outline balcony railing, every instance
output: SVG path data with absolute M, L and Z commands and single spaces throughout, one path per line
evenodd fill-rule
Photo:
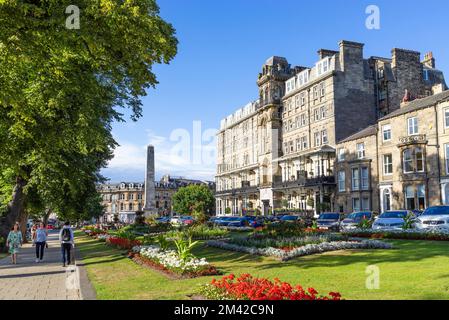
M 231 196 L 242 195 L 251 193 L 255 193 L 259 190 L 257 186 L 252 186 L 246 185 L 248 186 L 243 186 L 240 188 L 235 188 L 226 190 L 218 191 L 214 194 L 219 196 L 222 195 L 233 195 Z
M 304 176 L 300 176 L 299 178 L 295 180 L 285 181 L 278 181 L 274 183 L 274 187 L 277 189 L 286 188 L 305 187 L 309 187 L 321 185 L 326 184 L 335 184 L 335 177 L 333 176 L 321 176 L 313 178 L 314 177 L 307 178 Z
M 416 144 L 426 144 L 427 142 L 427 138 L 425 134 L 417 134 L 419 135 L 415 135 L 400 137 L 399 140 L 399 146 L 409 145 Z

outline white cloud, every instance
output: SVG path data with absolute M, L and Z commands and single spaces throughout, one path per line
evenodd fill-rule
M 216 149 L 209 142 L 201 147 L 197 145 L 192 147 L 190 138 L 180 139 L 176 134 L 170 138 L 158 135 L 148 129 L 147 133 L 148 139 L 148 144 L 154 145 L 155 151 L 155 168 L 157 177 L 167 174 L 189 178 L 213 180 L 215 173 L 215 161 L 206 161 L 205 154 L 209 154 Z M 107 169 L 103 170 L 104 175 L 114 181 L 119 181 L 136 180 L 129 178 L 139 176 L 144 177 L 146 162 L 146 151 L 147 145 L 140 145 L 128 142 L 122 142 L 116 149 L 114 153 L 114 157 L 108 165 Z M 201 149 L 204 151 L 201 155 Z

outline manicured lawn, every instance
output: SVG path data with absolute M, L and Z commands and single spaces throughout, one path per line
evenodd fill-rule
M 286 262 L 279 262 L 271 258 L 254 256 L 212 248 L 208 248 L 203 245 L 197 247 L 194 253 L 199 257 L 204 257 L 226 274 L 232 273 L 236 274 L 249 273 L 258 277 L 279 278 L 292 284 L 300 284 L 305 287 L 314 287 L 321 293 L 326 294 L 331 291 L 339 291 L 345 299 L 449 299 L 449 242 L 403 241 L 391 241 L 397 249 L 388 250 L 342 251 L 297 258 Z M 141 267 L 127 258 L 123 251 L 113 249 L 100 242 L 78 233 L 77 244 L 84 258 L 89 277 L 97 292 L 97 299 L 188 299 L 188 295 L 194 293 L 198 286 L 209 282 L 213 277 L 178 280 L 170 280 L 160 273 Z M 365 268 L 370 265 L 377 265 L 380 270 L 380 290 L 367 290 L 365 284 L 367 276 Z

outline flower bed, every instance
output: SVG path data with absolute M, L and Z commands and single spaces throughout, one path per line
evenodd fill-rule
M 293 286 L 285 282 L 281 282 L 278 278 L 273 281 L 263 278 L 254 278 L 248 274 L 244 274 L 237 278 L 232 274 L 219 280 L 213 279 L 211 283 L 206 285 L 201 288 L 199 293 L 209 299 L 220 300 L 341 300 L 341 295 L 336 292 L 331 292 L 326 296 L 320 296 L 316 290 L 312 288 L 305 290 L 299 285 Z
M 271 247 L 276 248 L 289 248 L 291 249 L 309 244 L 317 244 L 327 242 L 347 240 L 348 239 L 344 236 L 336 234 L 314 234 L 310 234 L 305 236 L 297 237 L 278 237 L 272 238 L 252 236 L 244 238 L 239 238 L 229 239 L 227 242 L 232 244 L 246 246 L 248 247 L 265 248 Z
M 105 239 L 106 243 L 107 244 L 118 248 L 121 249 L 129 250 L 136 246 L 138 246 L 142 243 L 138 240 L 134 240 L 112 236 L 110 236 Z
M 386 231 L 367 229 L 355 229 L 353 230 L 344 231 L 342 234 L 352 237 L 364 238 L 381 239 L 416 240 L 444 241 L 449 241 L 449 231 L 443 230 L 418 230 L 414 229 L 402 230 L 396 230 Z
M 260 248 L 234 244 L 223 241 L 218 241 L 212 240 L 207 242 L 208 246 L 214 247 L 226 250 L 237 251 L 257 255 L 268 256 L 276 258 L 282 261 L 286 261 L 296 257 L 331 251 L 357 249 L 390 249 L 394 247 L 390 244 L 374 240 L 352 241 L 347 241 L 327 242 L 316 244 L 307 244 L 307 245 L 294 248 L 287 248 L 287 250 L 272 247 Z
M 201 276 L 218 275 L 219 271 L 213 266 L 208 263 L 204 257 L 200 259 L 193 257 L 191 257 L 185 260 L 180 259 L 176 251 L 172 250 L 163 250 L 156 246 L 147 246 L 143 247 L 139 246 L 134 246 L 130 255 L 130 257 L 137 262 L 158 269 L 167 273 L 173 274 L 184 277 L 192 278 Z

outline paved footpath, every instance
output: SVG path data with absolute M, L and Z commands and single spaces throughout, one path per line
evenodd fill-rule
M 27 244 L 22 247 L 18 257 L 17 265 L 13 265 L 9 257 L 0 260 L 0 300 L 77 300 L 82 299 L 80 287 L 79 267 L 74 265 L 63 268 L 62 266 L 60 245 L 58 239 L 58 232 L 52 231 L 49 235 L 48 242 L 49 248 L 45 250 L 43 262 L 36 263 L 35 248 L 31 244 Z

